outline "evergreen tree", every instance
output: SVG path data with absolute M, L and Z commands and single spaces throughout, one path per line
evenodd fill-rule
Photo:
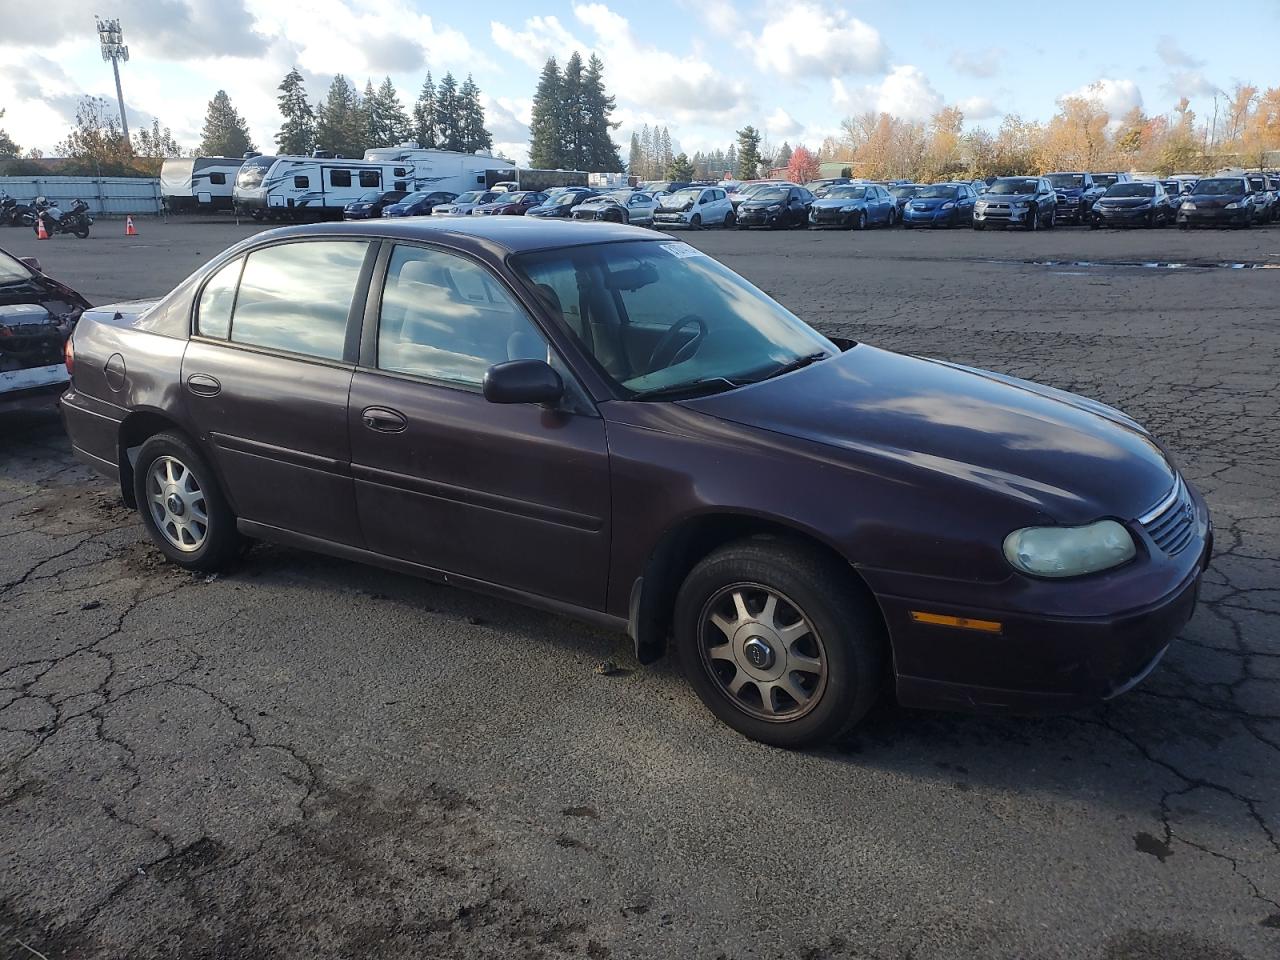
M 377 129 L 382 146 L 395 146 L 412 137 L 412 126 L 408 115 L 389 76 L 386 76 L 374 95 L 378 125 Z
M 563 146 L 561 141 L 562 119 L 562 95 L 563 79 L 555 58 L 550 56 L 544 65 L 533 98 L 530 127 L 530 163 L 535 168 L 556 169 L 564 166 Z
M 574 50 L 566 63 L 562 76 L 561 96 L 563 107 L 560 136 L 564 166 L 569 169 L 580 170 L 585 169 L 587 136 L 586 131 L 585 94 L 582 57 Z
M 234 108 L 225 90 L 219 90 L 208 105 L 199 152 L 202 156 L 219 156 L 238 157 L 255 148 L 250 138 L 246 123 Z
M 492 137 L 485 125 L 484 109 L 480 99 L 480 90 L 469 73 L 459 91 L 462 149 L 471 153 L 481 150 L 492 150 Z
M 739 167 L 737 150 L 736 145 L 731 143 L 726 153 L 725 166 L 730 177 L 737 178 L 739 175 Z
M 748 125 L 737 132 L 738 139 L 737 148 L 738 170 L 741 179 L 753 179 L 757 177 L 757 170 L 760 163 L 760 156 L 759 151 L 761 140 L 761 134 L 752 126 Z
M 793 150 L 787 141 L 784 141 L 775 158 L 774 165 L 780 167 L 784 167 L 789 165 L 793 154 Z
M 461 107 L 456 81 L 451 72 L 444 76 L 436 93 L 436 103 L 435 116 L 437 135 L 437 146 L 442 149 L 453 151 L 463 150 L 463 139 Z
M 278 88 L 281 92 L 277 99 L 283 122 L 275 138 L 280 153 L 286 155 L 307 155 L 314 145 L 316 118 L 307 96 L 302 76 L 295 65 L 285 77 Z
M 20 155 L 21 151 L 20 147 L 7 133 L 3 128 L 0 128 L 0 159 L 16 158 Z M 0 119 L 4 116 L 4 109 L 0 107 Z
M 664 126 L 661 131 L 658 154 L 658 167 L 664 177 L 674 159 L 674 155 L 671 137 L 668 128 Z
M 653 133 L 646 122 L 642 129 L 641 138 L 642 169 L 640 176 L 647 180 L 655 179 L 654 162 L 655 153 Z
M 367 80 L 363 95 L 359 101 L 362 142 L 366 148 L 387 146 L 382 140 L 380 131 L 379 106 L 376 93 L 371 80 Z
M 589 59 L 583 79 L 583 107 L 586 166 L 579 168 L 599 172 L 615 172 L 621 170 L 622 165 L 617 146 L 612 140 L 611 132 L 617 125 L 610 118 L 616 106 L 616 99 L 606 93 L 603 80 L 603 63 L 594 53 Z
M 416 140 L 421 147 L 432 148 L 438 143 L 435 122 L 435 86 L 430 72 L 428 72 L 421 91 L 413 109 L 413 127 Z
M 343 74 L 336 74 L 331 84 L 325 102 L 317 108 L 316 146 L 332 153 L 336 156 L 353 157 L 363 156 L 366 125 L 363 108 L 353 88 Z
M 627 167 L 627 171 L 630 176 L 638 177 L 642 175 L 643 167 L 643 154 L 641 148 L 639 133 L 633 131 L 631 136 L 630 143 Z
M 691 181 L 694 176 L 694 168 L 687 155 L 682 152 L 673 158 L 666 170 L 666 177 L 671 180 L 678 181 Z

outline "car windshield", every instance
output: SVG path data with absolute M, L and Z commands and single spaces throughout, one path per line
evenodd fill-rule
M 359 202 L 374 202 L 378 201 L 381 195 L 379 191 L 371 191 L 361 195 L 358 199 Z
M 725 389 L 781 373 L 795 365 L 837 354 L 837 347 L 755 287 L 704 253 L 682 242 L 629 241 L 526 253 L 513 258 L 514 267 L 595 359 L 602 373 L 629 398 L 669 398 Z
M 0 250 L 0 284 L 6 285 L 31 279 L 31 271 L 18 260 Z
M 398 202 L 409 205 L 427 200 L 434 195 L 425 192 L 415 192 L 405 196 Z M 438 198 L 442 200 L 443 198 Z
M 1084 179 L 1082 174 L 1075 174 L 1059 173 L 1049 175 L 1047 178 L 1052 186 L 1056 188 L 1076 188 L 1083 187 Z
M 674 203 L 690 203 L 696 201 L 701 193 L 701 188 L 694 188 L 692 189 L 681 189 L 669 195 L 667 199 Z
M 1119 180 L 1119 176 L 1115 174 L 1091 174 L 1095 184 L 1107 187 L 1116 184 Z
M 827 199 L 861 199 L 865 197 L 866 193 L 866 188 L 862 186 L 837 186 L 829 189 L 825 195 Z
M 1001 195 L 1011 195 L 1034 194 L 1037 189 L 1037 181 L 1033 179 L 1012 178 L 998 180 L 987 189 L 988 194 Z
M 628 190 L 617 190 L 606 195 L 611 199 L 619 203 L 626 204 L 635 196 L 635 192 Z
M 957 188 L 950 185 L 940 184 L 926 187 L 919 192 L 916 196 L 922 199 L 954 199 L 957 194 Z
M 758 201 L 773 201 L 785 199 L 788 194 L 788 189 L 781 187 L 766 187 L 755 192 L 750 199 Z
M 899 185 L 888 188 L 890 193 L 897 199 L 902 199 L 914 197 L 922 188 L 918 185 Z
M 1262 191 L 1266 189 L 1265 180 L 1261 177 L 1250 177 L 1249 182 L 1252 188 L 1256 191 Z
M 457 197 L 455 202 L 460 203 L 472 203 L 477 202 L 482 195 L 479 191 L 468 191 Z
M 1145 197 L 1149 198 L 1155 196 L 1155 185 L 1150 183 L 1117 183 L 1108 189 L 1105 196 L 1110 198 L 1117 197 Z
M 1192 192 L 1197 195 L 1232 195 L 1247 193 L 1246 182 L 1240 178 L 1211 178 L 1200 180 Z

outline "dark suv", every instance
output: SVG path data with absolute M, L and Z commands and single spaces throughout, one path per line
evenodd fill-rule
M 1092 174 L 1085 172 L 1056 172 L 1045 175 L 1057 193 L 1056 219 L 1058 223 L 1082 223 L 1088 221 L 1093 204 L 1106 192 L 1107 186 L 1095 182 Z
M 642 664 L 673 647 L 693 687 L 715 714 L 751 738 L 791 747 L 831 738 L 863 717 L 890 676 L 904 704 L 1011 710 L 1061 709 L 1118 695 L 1148 674 L 1191 614 L 1213 534 L 1206 505 L 1147 431 L 1116 409 L 1024 380 L 825 337 L 699 249 L 638 227 L 482 215 L 456 219 L 396 219 L 279 230 L 254 235 L 215 258 L 162 300 L 86 310 L 73 335 L 75 370 L 60 407 L 76 454 L 118 483 L 159 549 L 176 564 L 201 572 L 235 565 L 245 538 L 265 539 L 471 588 L 629 633 Z

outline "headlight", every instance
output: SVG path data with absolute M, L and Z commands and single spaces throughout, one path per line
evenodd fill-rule
M 982 211 L 986 209 L 987 205 L 987 201 L 977 201 L 975 204 L 975 210 Z
M 857 211 L 857 207 L 854 205 L 848 205 L 840 208 L 840 213 L 852 213 Z
M 778 212 L 781 208 L 781 204 L 771 204 L 766 208 L 767 212 Z
M 1226 205 L 1225 209 L 1231 210 L 1235 209 L 1239 209 L 1245 205 L 1244 201 L 1235 201 L 1237 202 L 1232 202 Z
M 1003 548 L 1006 559 L 1015 569 L 1033 576 L 1055 578 L 1076 576 L 1112 568 L 1131 559 L 1136 551 L 1132 536 L 1120 523 L 1109 519 L 1078 527 L 1030 527 L 1014 531 L 1005 538 Z
M 955 203 L 952 201 L 946 201 L 941 207 L 942 210 L 947 210 L 955 208 Z
M 1188 200 L 1184 200 L 1181 205 L 1180 209 L 1188 211 L 1193 211 L 1197 209 L 1195 204 Z
M 1027 209 L 1028 203 L 1024 201 L 1014 201 L 1010 203 L 1010 209 L 1015 211 Z

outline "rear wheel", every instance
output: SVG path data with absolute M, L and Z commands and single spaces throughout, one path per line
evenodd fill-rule
M 1046 229 L 1055 229 L 1057 221 L 1056 212 L 1056 208 L 1054 208 L 1049 211 L 1049 217 L 1047 222 L 1045 225 Z
M 134 493 L 144 525 L 154 542 L 171 561 L 187 569 L 210 572 L 223 568 L 237 556 L 241 543 L 234 515 L 221 492 L 212 469 L 186 437 L 177 433 L 160 433 L 147 440 L 141 447 L 134 469 Z
M 803 544 L 771 539 L 749 539 L 722 547 L 703 559 L 687 577 L 677 597 L 674 621 L 677 652 L 690 684 L 714 715 L 747 737 L 772 745 L 795 748 L 824 742 L 856 723 L 873 704 L 881 684 L 886 641 L 883 626 L 872 602 L 846 568 Z
M 736 216 L 733 211 L 729 211 L 725 216 L 723 223 L 724 228 L 729 228 L 734 226 L 736 222 Z

